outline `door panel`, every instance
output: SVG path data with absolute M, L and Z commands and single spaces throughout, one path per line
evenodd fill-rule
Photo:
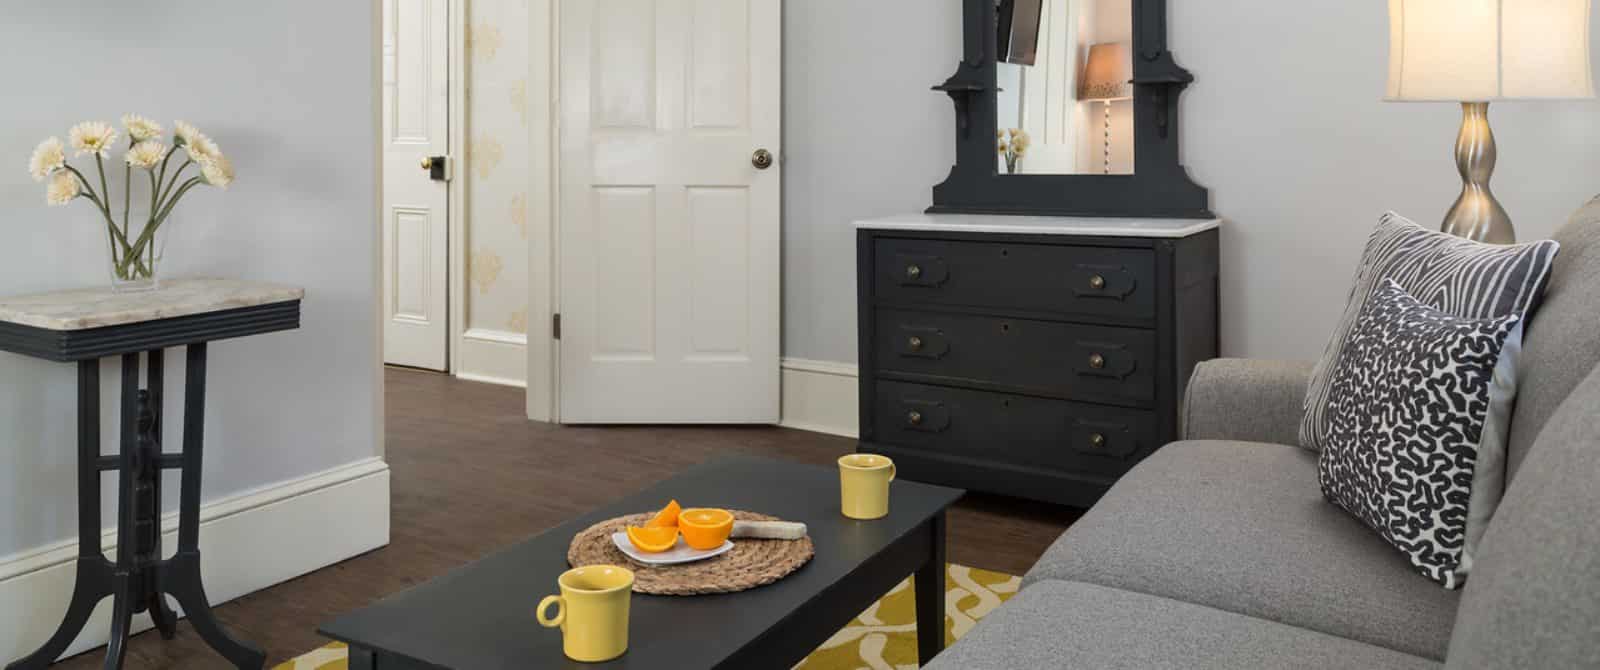
M 445 181 L 432 181 L 420 162 L 427 157 L 448 155 L 448 0 L 386 0 L 384 5 L 383 176 L 384 351 L 386 363 L 441 370 L 448 367 L 448 191 Z
M 780 150 L 780 0 L 566 0 L 561 7 L 560 140 L 561 340 L 561 418 L 571 423 L 775 423 L 778 419 L 779 273 L 779 163 L 763 171 L 751 163 L 756 149 Z

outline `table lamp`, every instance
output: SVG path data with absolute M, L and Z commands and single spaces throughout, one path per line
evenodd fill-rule
M 1442 231 L 1481 242 L 1505 244 L 1515 242 L 1515 232 L 1508 214 L 1490 191 L 1489 184 L 1498 153 L 1488 119 L 1488 104 L 1493 101 L 1591 98 L 1595 96 L 1589 50 L 1590 0 L 1390 0 L 1390 57 L 1386 101 L 1459 102 L 1463 108 L 1463 122 L 1456 145 L 1456 160 L 1463 183 L 1462 193 L 1445 217 Z
M 1111 174 L 1111 105 L 1113 101 L 1131 99 L 1133 95 L 1132 66 L 1129 43 L 1125 42 L 1093 44 L 1090 49 L 1078 95 L 1078 100 L 1104 102 L 1104 173 Z

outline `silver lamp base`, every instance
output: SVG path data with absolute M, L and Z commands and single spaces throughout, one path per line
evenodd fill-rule
M 1456 145 L 1456 161 L 1464 184 L 1461 194 L 1446 216 L 1441 230 L 1446 233 L 1481 242 L 1495 244 L 1511 244 L 1516 241 L 1514 228 L 1508 214 L 1491 192 L 1489 184 L 1497 158 L 1497 149 L 1488 118 L 1488 102 L 1464 102 L 1462 127 Z

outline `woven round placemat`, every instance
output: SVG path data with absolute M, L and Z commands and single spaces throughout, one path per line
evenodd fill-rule
M 814 546 L 809 536 L 799 540 L 735 539 L 733 548 L 725 554 L 698 562 L 666 566 L 646 566 L 632 561 L 614 545 L 610 535 L 632 525 L 643 525 L 653 516 L 650 512 L 611 519 L 598 523 L 574 536 L 568 551 L 569 564 L 575 567 L 604 564 L 628 567 L 635 575 L 634 592 L 647 594 L 684 596 L 742 591 L 776 582 L 800 568 L 814 556 Z M 730 510 L 737 521 L 778 521 L 775 517 L 746 511 Z

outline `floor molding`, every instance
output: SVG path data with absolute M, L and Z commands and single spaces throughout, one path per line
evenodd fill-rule
M 200 539 L 203 582 L 212 604 L 219 604 L 386 545 L 389 541 L 389 468 L 381 459 L 372 458 L 211 502 L 202 506 Z M 0 558 L 0 659 L 14 659 L 31 652 L 54 631 L 62 618 L 75 579 L 76 538 Z M 72 655 L 105 644 L 109 632 L 111 601 L 105 599 L 65 655 Z M 177 516 L 175 511 L 163 516 L 163 547 L 170 557 L 176 546 Z M 134 618 L 135 632 L 151 628 L 149 616 L 141 613 Z M 114 530 L 102 536 L 102 545 L 109 556 L 115 549 Z
M 781 363 L 782 408 L 780 425 L 796 429 L 855 438 L 859 436 L 858 367 L 852 364 L 791 358 L 784 358 Z
M 456 376 L 464 380 L 526 388 L 527 362 L 526 356 L 527 338 L 525 334 L 483 329 L 470 329 L 462 334 Z

